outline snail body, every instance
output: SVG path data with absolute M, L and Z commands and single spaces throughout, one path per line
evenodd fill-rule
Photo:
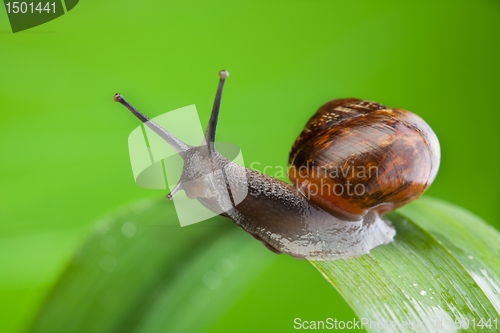
M 430 185 L 436 176 L 439 165 L 440 154 L 438 140 L 431 128 L 419 117 L 412 113 L 401 109 L 390 109 L 380 104 L 356 99 L 339 99 L 328 102 L 311 118 L 290 151 L 288 175 L 291 184 L 243 167 L 222 156 L 215 148 L 215 134 L 224 82 L 229 73 L 221 71 L 219 85 L 214 106 L 204 141 L 199 147 L 185 144 L 138 111 L 119 94 L 115 95 L 114 100 L 121 103 L 171 145 L 185 161 L 180 181 L 167 196 L 169 200 L 182 189 L 190 199 L 195 199 L 215 213 L 229 218 L 275 253 L 286 253 L 297 259 L 328 259 L 347 258 L 367 253 L 376 246 L 389 243 L 395 235 L 395 229 L 380 216 L 418 198 Z

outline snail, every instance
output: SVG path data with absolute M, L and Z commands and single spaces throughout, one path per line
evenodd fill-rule
M 229 73 L 224 70 L 219 73 L 220 79 L 213 108 L 203 143 L 199 146 L 188 145 L 151 120 L 125 100 L 121 94 L 116 94 L 113 100 L 123 105 L 170 145 L 185 160 L 180 181 L 166 197 L 169 201 L 182 189 L 190 199 L 196 199 L 203 205 L 214 212 L 230 219 L 276 254 L 286 253 L 297 259 L 329 259 L 348 258 L 365 254 L 375 247 L 391 242 L 396 234 L 394 227 L 382 216 L 418 198 L 431 184 L 436 176 L 440 161 L 440 149 L 438 140 L 432 129 L 418 116 L 402 109 L 390 108 L 378 103 L 352 98 L 331 100 L 321 107 L 310 119 L 290 150 L 288 174 L 291 184 L 243 167 L 222 156 L 215 148 L 215 137 L 224 83 Z M 238 193 L 244 193 L 243 198 L 235 199 Z

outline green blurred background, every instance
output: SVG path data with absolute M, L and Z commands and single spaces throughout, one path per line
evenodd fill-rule
M 227 69 L 231 74 L 226 86 L 217 140 L 240 144 L 248 167 L 253 160 L 269 166 L 285 166 L 290 147 L 310 115 L 327 100 L 340 97 L 356 97 L 410 110 L 424 118 L 440 138 L 443 159 L 437 179 L 427 193 L 460 205 L 500 229 L 499 208 L 498 146 L 499 140 L 500 2 L 492 0 L 447 1 L 179 1 L 83 0 L 66 15 L 38 27 L 12 35 L 5 10 L 0 9 L 0 159 L 0 331 L 15 332 L 25 330 L 74 251 L 86 240 L 94 223 L 103 216 L 142 198 L 162 198 L 166 192 L 138 188 L 134 183 L 127 148 L 127 136 L 139 123 L 111 98 L 118 91 L 151 117 L 195 103 L 203 125 L 208 121 L 220 69 Z M 355 316 L 336 292 L 310 264 L 282 255 L 247 289 L 244 295 L 214 327 L 213 331 L 237 330 L 241 332 L 293 330 L 293 318 L 319 320 L 331 317 L 350 319 Z

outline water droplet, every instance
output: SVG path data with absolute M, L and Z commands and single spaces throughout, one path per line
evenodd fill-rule
M 423 290 L 419 293 L 423 296 L 424 296 L 428 293 L 427 292 Z
M 153 202 L 153 200 L 149 199 L 145 199 L 135 204 L 131 207 L 131 210 L 135 213 L 139 213 L 146 210 L 148 208 L 152 206 Z
M 100 243 L 102 247 L 103 248 L 108 251 L 113 251 L 116 246 L 116 241 L 114 237 L 110 235 L 107 235 L 102 238 Z
M 130 238 L 134 236 L 136 232 L 136 227 L 134 223 L 130 222 L 125 222 L 127 223 L 124 223 L 121 229 L 122 232 L 125 236 Z
M 415 283 L 412 285 L 416 287 L 419 285 Z
M 203 277 L 203 283 L 209 288 L 213 290 L 219 287 L 222 281 L 220 276 L 217 272 L 213 271 L 208 271 Z
M 107 232 L 109 229 L 110 223 L 111 222 L 105 219 L 104 220 L 100 220 L 96 222 L 95 226 L 95 230 L 99 233 L 103 234 Z
M 222 274 L 223 275 L 227 275 L 231 273 L 234 269 L 234 265 L 230 258 L 222 258 L 216 265 L 216 270 Z
M 99 262 L 102 269 L 108 272 L 112 272 L 115 269 L 116 265 L 116 260 L 113 256 L 109 255 L 104 255 L 100 260 L 100 262 Z
M 471 260 L 472 260 L 475 258 L 471 255 L 470 255 L 467 257 Z

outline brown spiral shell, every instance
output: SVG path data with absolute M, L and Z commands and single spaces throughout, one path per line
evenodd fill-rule
M 432 129 L 418 116 L 402 109 L 390 108 L 378 103 L 352 98 L 330 100 L 318 110 L 308 122 L 291 149 L 289 160 L 288 178 L 307 196 L 317 205 L 330 212 L 348 219 L 358 219 L 372 209 L 382 214 L 391 211 L 416 199 L 427 189 L 436 177 L 440 161 L 440 149 L 438 140 Z

